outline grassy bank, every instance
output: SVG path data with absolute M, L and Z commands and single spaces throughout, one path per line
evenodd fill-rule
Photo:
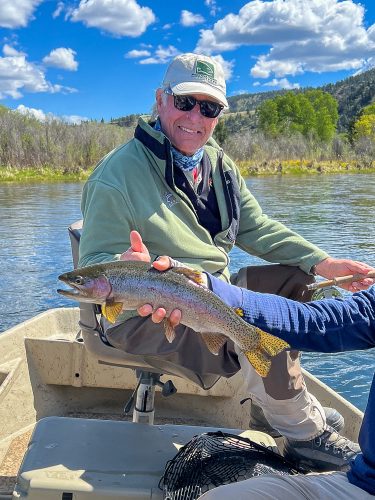
M 277 162 L 273 161 L 268 162 L 266 161 L 259 163 L 252 161 L 240 161 L 236 163 L 240 169 L 241 173 L 244 177 L 253 176 L 288 175 L 303 175 L 349 173 L 375 173 L 375 161 L 371 166 L 353 162 L 318 162 L 294 160 L 295 161 L 281 161 Z M 92 169 L 58 169 L 46 166 L 37 168 L 24 168 L 0 167 L 0 183 L 11 182 L 57 182 L 82 181 L 86 180 L 92 171 Z
M 45 167 L 33 168 L 21 168 L 23 169 L 8 167 L 0 167 L 0 182 L 41 182 L 39 181 L 47 182 L 78 181 L 85 180 L 90 174 L 92 170 L 84 170 L 79 168 L 75 169 L 58 169 L 46 166 Z
M 280 175 L 302 175 L 350 173 L 375 173 L 375 161 L 370 165 L 357 162 L 324 161 L 319 162 L 304 160 L 287 160 L 283 161 L 266 161 L 259 163 L 252 161 L 240 161 L 236 163 L 244 177 L 251 176 Z

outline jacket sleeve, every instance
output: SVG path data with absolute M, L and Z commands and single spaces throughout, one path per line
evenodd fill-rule
M 238 181 L 240 189 L 241 200 L 239 229 L 236 240 L 236 245 L 243 250 L 251 254 L 270 262 L 297 266 L 307 273 L 311 270 L 312 266 L 328 257 L 328 254 L 279 222 L 268 217 L 262 210 L 257 201 L 248 189 L 242 176 L 238 173 Z M 232 164 L 236 170 L 238 169 Z
M 133 228 L 130 214 L 123 195 L 118 189 L 99 180 L 89 181 L 84 186 L 81 203 L 81 208 L 83 216 L 83 229 L 79 249 L 79 265 L 80 267 L 119 259 L 120 255 L 128 249 L 130 245 L 129 234 Z
M 301 303 L 275 295 L 258 293 L 231 285 L 209 275 L 212 291 L 224 300 L 229 306 L 242 308 L 244 312 L 244 319 L 255 326 L 281 338 L 290 344 L 292 348 L 306 351 L 329 352 L 337 352 L 361 349 L 367 349 L 375 346 L 375 286 L 366 291 L 356 293 L 344 299 L 328 299 L 306 303 Z

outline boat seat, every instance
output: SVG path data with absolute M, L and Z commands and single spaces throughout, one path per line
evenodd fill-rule
M 100 359 L 98 363 L 120 366 L 127 368 L 131 368 L 145 370 L 155 373 L 173 375 L 187 379 L 204 389 L 209 389 L 218 381 L 220 377 L 216 375 L 205 375 L 204 384 L 200 375 L 188 369 L 174 364 L 165 360 L 158 356 L 144 355 L 134 355 L 120 350 L 113 347 L 107 342 L 98 318 L 100 314 L 100 308 L 94 304 L 79 302 L 80 318 L 79 322 L 82 336 L 86 349 Z M 79 245 L 83 223 L 83 221 L 79 220 L 72 224 L 68 229 L 71 243 L 71 247 L 74 267 L 78 267 L 79 253 Z

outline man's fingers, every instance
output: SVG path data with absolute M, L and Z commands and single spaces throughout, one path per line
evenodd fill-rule
M 179 325 L 181 321 L 182 315 L 181 311 L 178 309 L 174 309 L 171 313 L 169 319 L 173 327 L 175 327 Z
M 142 238 L 140 234 L 136 231 L 134 231 L 134 230 L 130 232 L 130 241 L 131 247 L 134 252 L 138 252 L 143 253 L 145 248 L 143 244 Z
M 171 266 L 170 258 L 167 256 L 161 256 L 156 260 L 152 264 L 154 268 L 160 271 L 164 271 L 170 268 Z
M 143 317 L 151 315 L 153 310 L 151 305 L 149 304 L 144 304 L 144 305 L 138 308 L 137 311 L 139 315 Z
M 154 312 L 151 304 L 145 304 L 137 309 L 139 315 L 143 317 L 150 316 L 151 314 L 151 318 L 154 323 L 160 323 L 167 317 L 167 313 L 165 309 L 161 307 L 157 308 Z M 181 321 L 182 314 L 180 310 L 176 309 L 171 312 L 169 319 L 172 326 L 175 327 L 179 325 Z

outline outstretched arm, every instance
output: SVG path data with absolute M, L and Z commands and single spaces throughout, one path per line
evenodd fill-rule
M 375 287 L 355 294 L 345 299 L 329 299 L 307 303 L 301 303 L 274 295 L 254 292 L 231 285 L 208 274 L 209 287 L 229 305 L 244 310 L 244 320 L 287 341 L 293 348 L 306 351 L 333 352 L 361 349 L 367 349 L 375 346 Z M 125 260 L 140 260 L 149 261 L 150 258 L 139 234 L 132 231 L 131 238 L 131 248 L 120 257 Z M 166 317 L 166 310 L 161 307 L 154 311 L 150 305 L 146 304 L 138 309 L 138 313 L 142 316 L 151 315 L 154 322 L 159 323 Z M 162 271 L 171 267 L 171 261 L 169 257 L 163 256 L 153 263 L 154 268 Z M 181 311 L 175 310 L 170 314 L 170 319 L 175 326 L 181 321 Z
M 328 299 L 306 303 L 301 303 L 274 295 L 254 292 L 231 285 L 209 275 L 212 290 L 227 303 L 234 307 L 241 307 L 244 311 L 244 319 L 248 322 L 287 341 L 293 348 L 306 351 L 329 352 L 336 352 L 360 349 L 367 349 L 375 346 L 375 287 L 355 294 L 345 299 Z

